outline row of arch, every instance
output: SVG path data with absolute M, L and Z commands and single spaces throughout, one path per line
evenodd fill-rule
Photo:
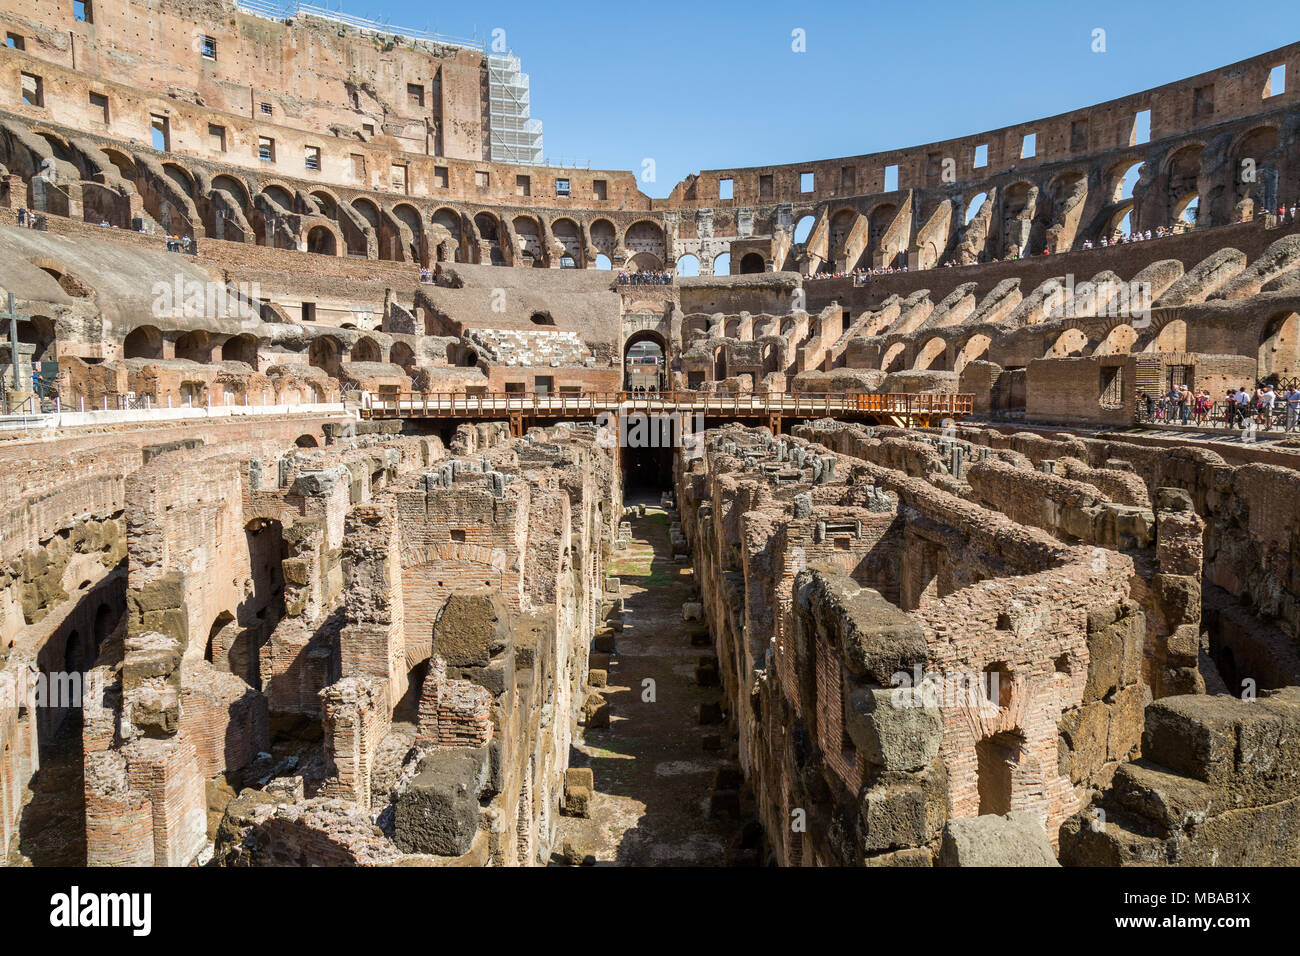
M 1180 353 L 1188 351 L 1188 326 L 1184 319 L 1173 319 L 1154 329 L 1140 332 L 1132 324 L 1122 323 L 1107 328 L 1099 337 L 1091 337 L 1080 327 L 1065 328 L 1043 351 L 1042 358 L 1067 358 L 1142 353 Z M 1256 343 L 1257 376 L 1261 381 L 1276 376 L 1286 379 L 1300 375 L 1300 313 L 1283 309 L 1261 324 Z M 916 347 L 910 368 L 914 370 L 961 372 L 969 362 L 988 358 L 992 341 L 990 334 L 978 332 L 965 338 L 949 340 L 941 336 L 933 336 Z M 909 349 L 916 346 L 915 342 L 895 341 L 882 351 L 879 368 L 883 371 L 894 372 L 907 370 Z
M 172 357 L 207 364 L 217 361 L 236 361 L 246 363 L 255 371 L 259 371 L 259 338 L 249 333 L 222 337 L 203 330 L 186 331 L 172 338 L 172 356 L 167 356 L 166 343 L 170 339 L 156 326 L 145 325 L 134 328 L 123 340 L 123 357 L 127 359 L 161 359 Z M 416 368 L 415 350 L 405 341 L 394 341 L 386 348 L 374 338 L 364 335 L 348 345 L 342 338 L 329 334 L 313 337 L 306 350 L 308 364 L 321 369 L 334 378 L 338 376 L 343 362 L 391 363 L 402 368 L 409 374 Z

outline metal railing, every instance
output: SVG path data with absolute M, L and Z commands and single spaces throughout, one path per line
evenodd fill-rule
M 373 417 L 594 417 L 604 412 L 670 414 L 678 413 L 741 417 L 798 417 L 855 416 L 867 414 L 930 418 L 940 415 L 971 415 L 974 396 L 939 393 L 765 393 L 731 394 L 680 391 L 636 392 L 611 392 L 551 393 L 544 392 L 479 394 L 402 392 L 372 396 L 361 414 Z

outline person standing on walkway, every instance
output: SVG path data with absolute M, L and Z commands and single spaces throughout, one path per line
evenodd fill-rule
M 1297 428 L 1297 421 L 1300 416 L 1300 383 L 1292 385 L 1285 396 L 1286 415 L 1285 424 L 1285 432 L 1291 432 Z

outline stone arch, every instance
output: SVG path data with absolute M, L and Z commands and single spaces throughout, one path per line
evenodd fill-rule
M 1187 351 L 1187 324 L 1185 320 L 1175 319 L 1164 323 L 1143 350 L 1145 352 L 1175 352 L 1179 353 Z
M 1088 344 L 1088 337 L 1082 330 L 1073 327 L 1064 329 L 1052 345 L 1045 351 L 1044 358 L 1057 358 L 1082 356 Z
M 184 359 L 203 364 L 210 364 L 212 356 L 212 346 L 210 334 L 203 330 L 194 330 L 181 335 L 176 339 L 174 354 L 177 359 Z
M 581 227 L 572 218 L 562 217 L 552 221 L 551 232 L 555 239 L 563 248 L 563 256 L 572 259 L 573 267 L 586 267 L 585 251 L 583 247 Z
M 796 222 L 792 231 L 792 239 L 795 244 L 802 244 L 807 242 L 810 236 L 816 221 L 814 216 L 810 214 L 805 214 Z
M 333 230 L 324 224 L 318 224 L 311 227 L 306 238 L 307 251 L 311 253 L 330 256 L 337 256 L 340 244 Z
M 655 270 L 662 269 L 666 253 L 665 239 L 662 226 L 654 220 L 642 219 L 630 224 L 624 234 L 624 244 L 638 264 L 636 268 Z
M 648 385 L 647 379 L 654 377 L 657 383 L 656 387 L 662 387 L 667 370 L 669 352 L 667 341 L 661 333 L 653 329 L 641 329 L 631 334 L 625 339 L 623 347 L 624 389 L 630 391 L 635 387 Z
M 264 186 L 261 191 L 261 196 L 272 202 L 286 214 L 292 214 L 295 210 L 295 205 L 291 189 L 278 183 L 272 183 Z
M 353 344 L 350 350 L 350 362 L 369 362 L 373 363 L 382 362 L 382 350 L 376 341 L 368 337 L 362 337 Z
M 981 333 L 977 333 L 969 337 L 961 346 L 954 364 L 954 371 L 961 372 L 968 363 L 986 357 L 991 343 L 991 336 Z
M 988 199 L 988 192 L 980 192 L 971 198 L 966 208 L 963 225 L 968 225 L 983 206 L 984 202 Z
M 755 274 L 765 272 L 765 262 L 761 254 L 755 252 L 751 252 L 744 255 L 741 260 L 740 269 L 740 274 Z
M 163 339 L 161 331 L 157 327 L 145 325 L 137 327 L 127 334 L 123 342 L 123 357 L 127 359 L 137 358 L 148 359 L 161 359 L 163 355 Z
M 295 441 L 295 446 L 299 448 L 315 448 L 319 447 L 319 443 L 315 436 L 308 434 L 302 434 Z
M 472 218 L 480 239 L 476 260 L 480 264 L 487 264 L 500 266 L 509 265 L 500 240 L 500 224 L 496 215 L 488 211 L 481 211 Z M 486 254 L 487 262 L 483 261 Z
M 1115 326 L 1108 330 L 1101 342 L 1097 345 L 1092 354 L 1096 356 L 1120 354 L 1128 354 L 1132 349 L 1138 338 L 1136 330 L 1130 325 L 1122 323 Z
M 617 252 L 618 246 L 617 229 L 611 220 L 603 218 L 597 218 L 590 223 L 589 230 L 592 245 L 598 253 L 604 255 L 611 263 Z
M 906 343 L 899 341 L 887 347 L 881 359 L 881 370 L 887 372 L 902 371 L 905 364 Z
M 258 367 L 258 341 L 256 337 L 249 333 L 228 337 L 221 347 L 221 361 L 237 361 L 250 365 L 255 372 Z
M 679 277 L 697 277 L 700 273 L 700 260 L 696 255 L 688 253 L 678 256 L 674 266 L 675 274 Z
M 182 190 L 189 198 L 194 199 L 196 194 L 196 186 L 193 174 L 186 168 L 177 162 L 162 162 L 162 168 L 166 176 Z
M 308 348 L 308 358 L 309 364 L 325 371 L 327 375 L 337 378 L 339 374 L 342 351 L 342 344 L 339 339 L 329 335 L 315 337 Z
M 535 268 L 544 268 L 547 263 L 547 256 L 542 243 L 540 227 L 537 219 L 529 215 L 520 214 L 513 219 L 511 225 L 517 240 L 518 254 L 523 265 Z
M 391 214 L 394 220 L 410 229 L 410 239 L 406 249 L 407 254 L 406 258 L 414 262 L 422 262 L 423 230 L 423 219 L 419 211 L 410 202 L 399 202 L 392 207 Z
M 918 352 L 912 368 L 919 370 L 927 370 L 942 371 L 950 369 L 947 358 L 947 341 L 938 336 L 931 338 Z
M 439 207 L 430 215 L 434 244 L 431 257 L 434 262 L 454 262 L 461 261 L 461 250 L 463 243 L 461 217 L 457 211 L 449 207 Z
M 730 275 L 731 256 L 729 252 L 715 256 L 713 263 L 713 275 L 716 276 Z
M 1262 327 L 1259 341 L 1257 378 L 1262 381 L 1274 376 L 1285 378 L 1300 376 L 1300 314 L 1289 310 L 1273 314 Z
M 403 368 L 409 376 L 414 370 L 416 365 L 414 350 L 404 342 L 399 341 L 393 343 L 390 349 L 390 362 Z

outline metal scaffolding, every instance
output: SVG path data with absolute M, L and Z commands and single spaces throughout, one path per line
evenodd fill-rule
M 489 85 L 489 134 L 490 160 L 496 162 L 539 165 L 543 162 L 542 120 L 530 118 L 529 91 L 529 76 L 521 71 L 521 62 L 517 56 L 509 55 L 490 55 L 486 57 Z

